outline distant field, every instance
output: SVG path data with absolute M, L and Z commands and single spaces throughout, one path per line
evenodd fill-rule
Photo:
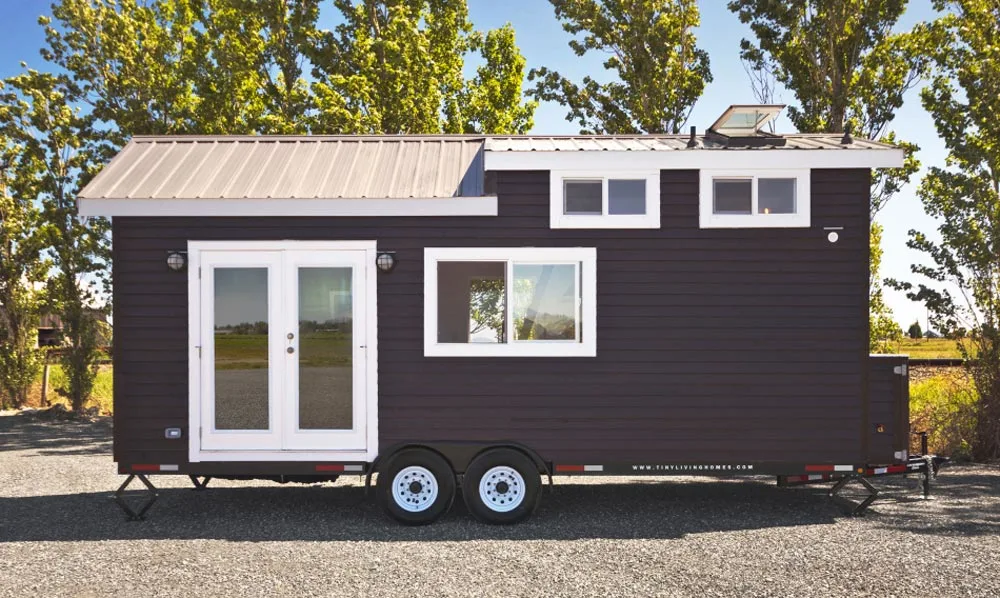
M 968 342 L 949 339 L 915 339 L 905 338 L 900 342 L 896 352 L 900 354 L 907 354 L 912 358 L 962 358 L 958 346 L 959 342 Z
M 216 364 L 218 369 L 259 369 L 267 367 L 267 335 L 231 334 L 216 334 Z M 351 363 L 351 348 L 350 337 L 340 332 L 315 332 L 306 334 L 301 338 L 299 360 L 300 366 L 311 367 L 346 365 Z

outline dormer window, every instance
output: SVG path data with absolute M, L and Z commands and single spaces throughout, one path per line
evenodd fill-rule
M 551 171 L 550 228 L 660 228 L 659 171 L 627 171 L 610 173 Z
M 700 180 L 700 228 L 735 228 L 810 227 L 810 170 L 792 170 L 722 171 L 702 170 Z

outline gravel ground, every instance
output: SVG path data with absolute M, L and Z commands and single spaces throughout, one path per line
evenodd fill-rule
M 732 481 L 693 477 L 655 478 L 560 478 L 532 520 L 514 527 L 491 527 L 474 522 L 459 500 L 444 520 L 425 528 L 404 528 L 391 523 L 365 497 L 358 479 L 342 479 L 334 485 L 304 486 L 215 481 L 206 493 L 193 493 L 186 478 L 154 477 L 162 496 L 145 523 L 128 523 L 107 497 L 119 482 L 110 455 L 110 423 L 37 423 L 21 417 L 0 417 L 0 596 L 470 596 L 906 596 L 1000 596 L 1000 472 L 997 467 L 969 466 L 944 468 L 930 501 L 919 500 L 916 479 L 880 480 L 883 496 L 865 518 L 848 517 L 816 487 L 780 489 L 765 477 Z
M 306 367 L 299 370 L 300 428 L 305 429 L 350 429 L 352 425 L 352 390 L 353 370 L 349 367 Z M 216 408 L 217 426 L 226 429 L 262 430 L 268 428 L 268 368 L 242 370 L 216 370 Z

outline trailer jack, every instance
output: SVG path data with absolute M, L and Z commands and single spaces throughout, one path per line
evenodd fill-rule
M 197 491 L 202 491 L 206 490 L 208 485 L 212 478 L 212 476 L 202 476 L 199 480 L 199 476 L 193 475 L 188 475 L 189 478 L 195 487 L 194 490 Z
M 145 520 L 145 515 L 157 500 L 158 494 L 155 487 L 144 474 L 130 474 L 125 480 L 114 494 L 113 499 L 125 514 L 128 521 L 140 521 Z M 124 494 L 127 488 L 135 478 L 138 478 L 144 485 L 148 494 L 146 501 L 141 505 L 138 511 L 134 510 L 124 498 Z
M 859 516 L 863 514 L 877 497 L 880 492 L 863 476 L 852 474 L 839 479 L 829 492 L 829 496 L 833 499 L 841 499 L 850 502 L 850 500 L 839 495 L 847 486 L 852 481 L 857 481 L 868 491 L 868 495 L 859 503 L 851 506 L 851 514 L 855 516 Z

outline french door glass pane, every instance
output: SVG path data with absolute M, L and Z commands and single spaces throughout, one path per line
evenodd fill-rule
M 577 309 L 579 296 L 577 290 L 577 266 L 572 264 L 547 265 L 541 264 L 515 264 L 513 268 L 513 332 L 515 341 L 538 340 L 577 340 Z
M 298 269 L 299 401 L 299 430 L 334 430 L 353 429 L 353 381 L 352 350 L 353 346 L 352 269 L 348 267 L 303 267 Z
M 214 269 L 215 428 L 219 430 L 265 430 L 269 429 L 268 296 L 268 269 L 259 267 L 220 267 Z

